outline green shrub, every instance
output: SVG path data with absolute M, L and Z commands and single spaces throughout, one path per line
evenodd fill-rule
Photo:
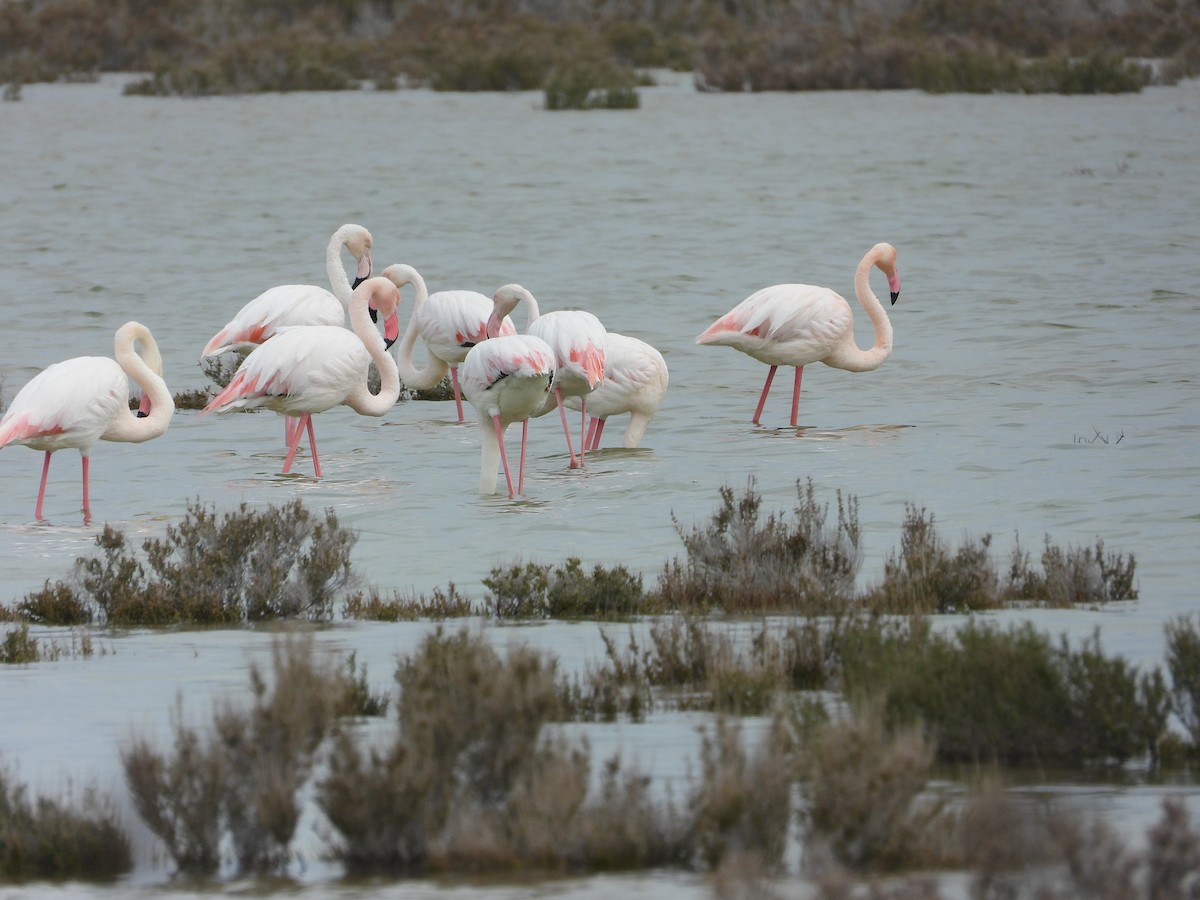
M 641 577 L 632 575 L 623 565 L 608 569 L 596 564 L 590 576 L 585 573 L 579 560 L 573 557 L 557 567 L 532 563 L 514 564 L 506 570 L 495 568 L 482 582 L 491 592 L 485 603 L 485 612 L 497 618 L 608 618 L 635 615 L 654 611 L 653 601 L 643 590 Z
M 29 634 L 29 628 L 27 624 L 22 624 L 16 628 L 6 631 L 3 641 L 0 645 L 0 664 L 26 664 L 38 661 L 40 657 L 38 646 L 38 639 Z
M 635 76 L 631 70 L 611 64 L 585 60 L 571 60 L 561 64 L 547 76 L 544 89 L 544 105 L 547 110 L 628 109 L 636 109 L 640 104 L 640 98 L 634 86 Z
M 456 586 L 451 582 L 446 590 L 435 588 L 431 597 L 420 596 L 404 596 L 396 592 L 391 600 L 384 600 L 374 588 L 367 595 L 360 591 L 349 594 L 343 599 L 342 616 L 348 619 L 390 622 L 424 619 L 441 620 L 471 616 L 478 614 L 470 599 L 458 593 Z
M 1200 631 L 1192 616 L 1180 616 L 1167 623 L 1165 630 L 1167 641 L 1166 661 L 1171 678 L 1171 693 L 1174 710 L 1182 722 L 1190 738 L 1193 748 L 1200 748 Z

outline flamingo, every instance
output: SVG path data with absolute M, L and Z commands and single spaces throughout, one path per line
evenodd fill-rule
M 286 327 L 301 325 L 343 326 L 352 291 L 362 281 L 371 275 L 372 265 L 371 251 L 373 239 L 369 230 L 359 224 L 347 223 L 338 228 L 330 238 L 326 252 L 326 268 L 332 290 L 310 285 L 290 284 L 269 288 L 244 305 L 207 343 L 201 353 L 202 360 L 232 350 L 244 356 Z M 342 263 L 341 252 L 343 246 L 357 262 L 355 282 L 351 284 Z M 289 443 L 296 423 L 292 418 L 285 418 L 285 437 Z M 393 341 L 398 335 L 398 328 L 390 337 Z
M 462 365 L 461 381 L 463 392 L 478 414 L 481 440 L 480 494 L 495 493 L 498 477 L 498 463 L 503 467 L 510 500 L 515 494 L 504 443 L 504 435 L 509 425 L 518 421 L 523 422 L 517 492 L 522 494 L 529 417 L 544 406 L 555 372 L 555 353 L 543 339 L 531 335 L 501 334 L 500 327 L 524 290 L 516 285 L 506 285 L 497 292 L 493 300 L 494 309 L 485 326 L 484 338 L 469 350 Z
M 19 391 L 0 421 L 0 448 L 14 442 L 45 452 L 35 514 L 36 519 L 43 520 L 43 504 L 52 452 L 71 447 L 78 449 L 82 458 L 82 487 L 84 523 L 90 523 L 89 482 L 89 453 L 98 440 L 139 443 L 158 437 L 166 431 L 174 411 L 174 401 L 162 377 L 162 359 L 151 332 L 143 325 L 132 320 L 116 331 L 114 341 L 115 358 L 84 356 L 53 364 L 38 374 Z M 129 378 L 134 378 L 143 392 L 136 417 L 129 408 Z
M 892 305 L 900 294 L 900 279 L 896 269 L 896 249 L 888 243 L 878 243 L 869 249 L 858 265 L 853 279 L 856 296 L 875 328 L 875 344 L 870 350 L 861 350 L 854 340 L 852 308 L 843 297 L 831 289 L 804 284 L 784 284 L 763 288 L 748 297 L 697 337 L 696 344 L 728 345 L 770 366 L 752 423 L 757 425 L 778 365 L 796 367 L 790 425 L 796 425 L 803 366 L 818 361 L 832 367 L 854 372 L 870 371 L 879 368 L 892 352 L 893 331 L 885 309 L 870 288 L 869 274 L 873 265 L 886 274 Z
M 288 450 L 282 472 L 289 473 L 303 431 L 307 430 L 316 478 L 322 475 L 311 416 L 343 403 L 363 415 L 384 416 L 399 398 L 400 382 L 396 364 L 371 320 L 370 309 L 385 315 L 386 329 L 398 334 L 399 289 L 387 278 L 375 277 L 363 281 L 353 292 L 350 304 L 351 331 L 336 325 L 288 327 L 250 353 L 227 386 L 204 408 L 204 413 L 222 413 L 237 409 L 263 407 L 300 419 L 289 433 Z M 370 393 L 367 380 L 370 363 L 374 361 L 381 374 L 381 390 L 376 396 Z
M 650 344 L 633 337 L 610 331 L 608 337 L 604 381 L 586 397 L 590 414 L 585 444 L 588 451 L 599 449 L 601 435 L 608 417 L 629 413 L 630 419 L 623 437 L 623 447 L 638 448 L 649 423 L 656 413 L 668 387 L 668 369 L 662 354 Z M 574 410 L 582 410 L 582 400 L 578 397 L 566 397 L 564 404 Z
M 459 422 L 465 421 L 458 370 L 472 347 L 487 338 L 486 326 L 493 309 L 493 300 L 478 292 L 466 290 L 448 290 L 429 294 L 423 278 L 410 266 L 396 264 L 383 272 L 399 285 L 412 284 L 417 293 L 408 326 L 398 348 L 397 360 L 405 387 L 418 390 L 427 390 L 437 385 L 449 369 Z M 412 362 L 412 351 L 419 336 L 424 341 L 430 359 L 423 370 L 416 370 Z M 497 335 L 512 335 L 518 333 L 510 319 L 504 318 Z M 531 300 L 531 305 L 527 306 L 528 322 L 538 318 L 537 302 Z
M 592 313 L 580 310 L 548 312 L 530 323 L 526 333 L 543 338 L 555 352 L 556 366 L 553 384 L 553 400 L 549 400 L 535 416 L 547 414 L 558 406 L 570 457 L 570 469 L 585 465 L 586 439 L 587 397 L 604 379 L 607 333 L 599 319 Z M 570 396 L 579 396 L 582 416 L 580 455 L 577 460 L 573 448 L 563 399 Z

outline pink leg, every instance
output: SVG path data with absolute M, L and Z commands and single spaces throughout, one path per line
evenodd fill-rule
M 294 417 L 286 416 L 284 418 L 285 430 L 285 446 L 290 446 L 294 429 L 299 426 L 299 420 Z
M 39 490 L 37 502 L 35 510 L 35 518 L 40 521 L 43 519 L 43 504 L 49 469 L 51 458 L 51 451 L 45 451 L 44 460 Z
M 464 416 L 461 396 L 461 392 L 457 372 L 457 366 L 453 366 L 450 370 L 454 395 L 459 423 L 464 422 Z
M 585 454 L 587 447 L 587 425 L 586 402 L 586 397 L 582 397 L 581 402 L 582 415 L 581 422 L 581 448 L 579 456 L 581 468 L 585 463 Z
M 794 428 L 797 424 L 798 412 L 798 406 L 800 395 L 803 366 L 800 366 L 795 369 L 794 391 L 791 412 L 791 424 Z
M 590 449 L 594 450 L 598 450 L 600 443 L 602 433 L 606 423 L 606 419 L 602 418 L 599 419 L 593 418 L 592 423 L 594 431 Z
M 566 419 L 565 408 L 563 404 L 560 390 L 556 388 L 555 393 L 558 405 L 570 456 L 570 469 L 578 468 L 580 464 L 574 453 L 569 426 Z
M 289 442 L 288 451 L 282 471 L 283 474 L 288 474 L 296 454 L 299 442 L 304 430 L 303 425 L 305 417 L 301 417 L 298 421 L 297 427 L 291 430 L 291 434 Z
M 777 366 L 771 365 L 769 369 L 756 411 L 752 420 L 752 424 L 758 425 L 767 396 L 769 390 L 776 372 Z
M 519 470 L 518 493 L 523 495 L 523 483 L 525 463 L 527 438 L 529 419 L 524 419 L 522 425 L 522 436 L 520 457 Z
M 310 447 L 314 466 L 315 476 L 318 478 L 322 477 L 322 472 L 320 466 L 311 414 L 307 414 L 305 418 Z
M 496 415 L 492 417 L 499 447 L 502 466 L 506 479 L 509 498 L 512 499 L 514 495 L 513 486 L 509 467 L 506 455 L 503 430 L 500 423 L 499 416 Z
M 91 518 L 90 513 L 89 490 L 89 457 L 85 455 L 82 458 L 82 475 L 83 497 L 83 504 L 82 509 L 84 517 L 84 524 L 88 524 Z

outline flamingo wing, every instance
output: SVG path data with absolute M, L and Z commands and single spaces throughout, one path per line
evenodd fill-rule
M 416 312 L 418 330 L 430 353 L 452 365 L 461 364 L 472 346 L 486 340 L 486 325 L 493 309 L 493 300 L 480 293 L 463 289 L 432 293 Z M 516 334 L 516 328 L 506 316 L 500 331 L 502 335 Z
M 806 284 L 780 284 L 758 290 L 717 320 L 696 339 L 696 343 L 731 346 L 767 364 L 799 366 L 821 359 L 853 329 L 853 313 L 845 298 L 830 289 Z
M 51 451 L 71 447 L 86 452 L 102 435 L 128 400 L 128 380 L 122 369 L 113 359 L 105 357 L 78 357 L 51 365 L 37 375 L 20 390 L 0 420 L 0 447 L 13 443 L 22 443 L 35 449 Z
M 265 407 L 287 415 L 320 412 L 342 403 L 364 377 L 371 358 L 362 341 L 352 332 L 339 326 L 307 326 L 283 329 L 271 340 L 251 352 L 224 390 L 205 407 L 205 412 L 223 412 L 235 409 Z
M 213 356 L 229 350 L 249 351 L 276 335 L 281 328 L 304 325 L 343 326 L 345 321 L 345 311 L 340 301 L 327 289 L 309 285 L 282 285 L 268 289 L 246 304 L 204 347 L 202 356 Z
M 588 413 L 597 418 L 604 418 L 637 410 L 652 416 L 666 392 L 669 379 L 666 363 L 661 353 L 651 345 L 636 338 L 610 331 L 608 338 L 604 381 L 587 398 Z M 571 409 L 580 409 L 578 398 L 569 398 L 563 402 Z
M 528 333 L 546 341 L 554 351 L 556 359 L 556 378 L 564 393 L 588 393 L 603 381 L 607 348 L 607 331 L 597 317 L 587 311 L 572 310 L 547 313 L 529 325 Z M 565 384 L 573 381 L 579 383 L 581 388 L 569 390 Z

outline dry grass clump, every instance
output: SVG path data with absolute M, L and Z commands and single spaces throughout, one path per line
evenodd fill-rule
M 837 494 L 837 526 L 827 527 L 828 506 L 817 503 L 811 478 L 804 487 L 797 481 L 798 500 L 791 523 L 781 514 L 770 513 L 761 518 L 762 499 L 751 478 L 744 493 L 738 496 L 730 486 L 720 488 L 721 506 L 705 527 L 686 532 L 677 519 L 673 521 L 686 550 L 686 561 L 675 560 L 660 573 L 657 593 L 663 608 L 700 611 L 721 610 L 729 613 L 783 611 L 823 614 L 843 611 L 854 597 L 854 583 L 859 564 L 858 499 Z
M 128 547 L 125 533 L 107 524 L 95 540 L 103 555 L 77 559 L 72 583 L 59 581 L 27 596 L 16 609 L 29 620 L 50 624 L 76 624 L 99 620 L 110 625 L 228 624 L 288 618 L 330 619 L 334 597 L 351 579 L 349 554 L 358 536 L 342 528 L 330 509 L 321 520 L 296 501 L 256 512 L 243 503 L 237 511 L 219 514 L 196 501 L 179 524 L 166 527 L 166 538 L 143 541 L 144 562 Z
M 634 575 L 621 565 L 608 569 L 601 565 L 595 565 L 590 575 L 584 571 L 579 559 L 571 557 L 563 564 L 556 566 L 529 563 L 512 565 L 507 570 L 496 567 L 482 582 L 491 592 L 485 601 L 484 612 L 497 618 L 616 618 L 659 611 L 653 600 L 643 589 L 641 577 Z
M 459 593 L 452 581 L 444 592 L 441 588 L 435 588 L 431 597 L 395 592 L 390 600 L 383 598 L 375 588 L 366 592 L 356 591 L 349 594 L 343 599 L 342 616 L 347 619 L 389 622 L 412 621 L 423 619 L 441 620 L 466 617 L 480 614 L 469 598 Z
M 31 801 L 24 785 L 15 783 L 10 773 L 0 767 L 0 880 L 14 881 L 60 879 L 112 880 L 133 868 L 130 841 L 120 827 L 111 803 L 89 788 L 80 801 L 61 802 L 44 796 Z
M 206 732 L 176 721 L 174 750 L 166 754 L 154 748 L 147 739 L 135 738 L 120 753 L 127 783 L 137 811 L 151 831 L 161 839 L 180 873 L 209 876 L 219 869 L 221 841 L 230 840 L 239 873 L 265 874 L 282 870 L 289 858 L 288 848 L 301 812 L 301 791 L 311 775 L 317 753 L 337 717 L 363 713 L 365 703 L 380 714 L 387 706 L 365 692 L 365 671 L 359 676 L 352 657 L 345 672 L 330 658 L 317 660 L 311 636 L 274 641 L 270 679 L 255 663 L 249 670 L 251 700 L 247 707 L 226 700 L 214 710 L 212 731 Z
M 680 830 L 663 806 L 651 800 L 644 778 L 623 771 L 615 759 L 607 765 L 597 797 L 590 790 L 590 760 L 586 750 L 542 734 L 544 726 L 561 716 L 560 690 L 553 659 L 524 647 L 515 647 L 503 659 L 486 640 L 465 630 L 447 636 L 440 628 L 399 664 L 396 677 L 400 691 L 397 737 L 388 745 L 365 753 L 351 732 L 340 733 L 327 776 L 319 785 L 318 802 L 339 836 L 336 854 L 351 873 L 413 874 L 438 871 L 585 870 L 663 865 L 680 859 Z
M 923 723 L 937 739 L 939 758 L 949 761 L 992 761 L 1015 765 L 1065 765 L 1118 763 L 1147 754 L 1152 760 L 1165 733 L 1170 701 L 1160 672 L 1140 673 L 1120 657 L 1105 657 L 1095 636 L 1076 650 L 1035 631 L 1030 623 L 1005 629 L 973 623 L 948 634 L 933 633 L 926 623 L 915 622 L 903 633 L 865 633 L 842 648 L 842 688 L 850 701 L 881 701 L 889 727 Z
M 1030 567 L 1028 554 L 1022 551 L 1019 544 L 1013 550 L 1006 589 L 1009 599 L 1031 601 L 1058 607 L 1112 602 L 1137 599 L 1138 591 L 1134 583 L 1136 564 L 1135 556 L 1105 551 L 1103 541 L 1098 539 L 1094 547 L 1069 547 L 1066 551 L 1054 544 L 1047 534 L 1041 560 L 1042 572 L 1036 572 Z

